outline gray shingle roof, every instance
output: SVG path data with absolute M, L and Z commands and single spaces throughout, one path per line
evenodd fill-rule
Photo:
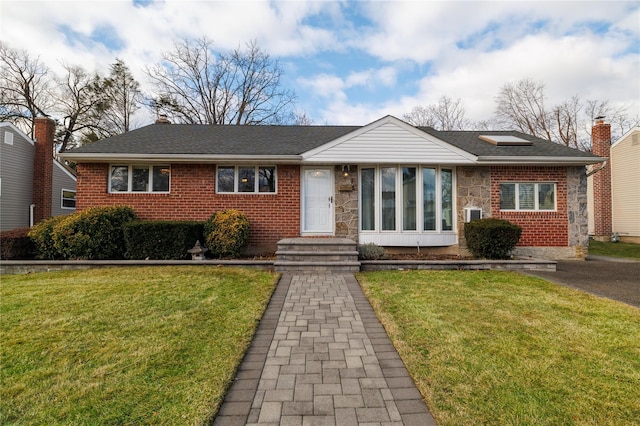
M 224 125 L 159 124 L 154 124 L 102 140 L 68 151 L 70 157 L 95 154 L 100 155 L 112 154 L 124 157 L 128 155 L 173 155 L 270 156 L 297 156 L 348 134 L 361 128 L 361 126 L 248 126 Z M 467 152 L 479 157 L 545 157 L 578 159 L 583 158 L 588 162 L 595 162 L 596 157 L 589 153 L 584 152 L 516 131 L 438 131 L 428 127 L 418 127 L 418 129 Z M 509 135 L 532 141 L 530 146 L 497 146 L 480 139 L 478 135 Z

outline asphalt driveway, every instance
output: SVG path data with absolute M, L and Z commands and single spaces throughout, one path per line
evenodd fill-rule
M 581 290 L 599 296 L 608 298 L 632 305 L 640 308 L 640 261 L 609 258 L 602 256 L 589 256 L 587 261 L 558 261 L 556 272 L 544 272 L 532 271 L 530 275 L 538 276 L 553 282 Z

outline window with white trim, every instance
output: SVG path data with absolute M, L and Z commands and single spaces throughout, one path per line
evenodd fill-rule
M 454 176 L 453 169 L 444 167 L 391 166 L 381 167 L 361 167 L 360 172 L 360 231 L 415 233 L 420 232 L 454 231 Z
M 124 193 L 129 192 L 133 193 L 164 192 L 169 192 L 171 170 L 169 165 L 112 165 L 110 169 L 109 192 L 114 193 Z
M 500 209 L 509 211 L 555 211 L 557 207 L 556 184 L 549 182 L 505 182 L 500 184 Z
M 275 193 L 277 186 L 277 175 L 275 166 L 218 166 L 216 176 L 216 193 Z
M 75 209 L 76 207 L 76 190 L 62 189 L 61 192 L 61 208 L 64 209 Z

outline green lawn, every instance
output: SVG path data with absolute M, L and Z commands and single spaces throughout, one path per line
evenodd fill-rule
M 634 244 L 618 242 L 619 243 L 605 242 L 601 242 L 594 240 L 589 240 L 589 254 L 627 258 L 640 260 L 640 244 Z
M 390 271 L 357 274 L 359 280 L 440 425 L 636 425 L 640 424 L 640 309 L 552 284 L 541 279 L 508 272 L 472 271 Z
M 251 270 L 199 267 L 136 267 L 2 276 L 0 291 L 0 424 L 95 425 L 111 424 L 144 425 L 152 424 L 175 425 L 201 424 L 216 413 L 277 281 L 277 275 Z

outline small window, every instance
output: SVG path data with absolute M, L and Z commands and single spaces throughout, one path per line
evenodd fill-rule
M 110 172 L 109 191 L 113 193 L 122 192 L 148 193 L 149 192 L 169 192 L 170 176 L 170 167 L 166 165 L 112 165 Z
M 76 191 L 74 190 L 62 189 L 61 192 L 61 208 L 64 209 L 75 209 L 76 207 Z
M 13 145 L 13 133 L 9 132 L 10 131 L 5 131 L 4 134 L 4 140 L 5 144 L 12 145 Z
M 272 166 L 218 166 L 217 171 L 216 187 L 218 193 L 276 193 L 276 168 Z
M 500 210 L 527 211 L 552 211 L 556 210 L 556 183 L 500 183 Z

